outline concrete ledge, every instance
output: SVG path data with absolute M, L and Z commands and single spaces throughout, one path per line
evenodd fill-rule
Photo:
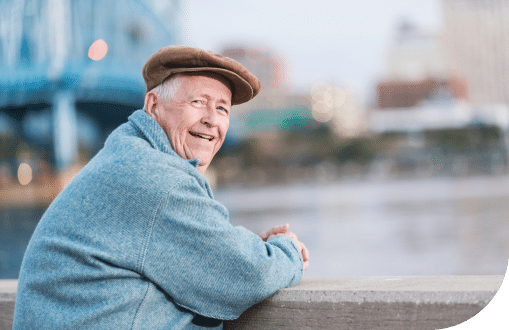
M 14 306 L 16 294 L 17 286 L 17 280 L 0 280 L 0 329 L 11 329 L 12 325 L 14 310 Z
M 366 277 L 344 278 L 317 278 L 305 279 L 297 286 L 280 290 L 271 297 L 247 310 L 239 319 L 225 322 L 224 329 L 335 329 L 389 329 L 394 330 L 405 329 L 441 329 L 461 323 L 472 317 L 488 304 L 502 284 L 503 276 L 432 276 L 428 277 Z M 17 285 L 17 280 L 0 280 L 0 329 L 11 329 Z
M 323 278 L 305 279 L 297 286 L 281 290 L 269 298 L 248 310 L 237 320 L 225 322 L 225 329 L 369 329 L 441 329 L 461 323 L 478 313 L 493 297 L 501 285 L 504 276 L 439 276 L 435 277 L 389 277 Z

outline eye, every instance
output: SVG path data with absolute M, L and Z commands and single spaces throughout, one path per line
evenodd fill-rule
M 227 114 L 229 113 L 229 109 L 227 109 L 221 106 L 220 106 L 218 107 L 217 108 L 217 109 L 223 111 Z

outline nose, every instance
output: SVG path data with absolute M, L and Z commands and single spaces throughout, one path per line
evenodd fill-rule
M 211 127 L 217 125 L 217 117 L 218 115 L 215 110 L 214 106 L 208 105 L 201 119 L 202 124 L 206 125 L 207 127 Z

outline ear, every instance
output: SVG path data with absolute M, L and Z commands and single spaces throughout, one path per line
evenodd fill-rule
M 157 94 L 153 92 L 148 92 L 145 97 L 144 106 L 145 106 L 145 110 L 153 119 L 157 120 L 158 112 L 158 108 L 159 98 L 158 94 Z

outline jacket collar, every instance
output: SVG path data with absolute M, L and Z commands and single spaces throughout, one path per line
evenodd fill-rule
M 210 197 L 213 198 L 213 193 L 206 179 L 197 169 L 199 162 L 198 158 L 186 160 L 181 157 L 174 151 L 166 134 L 160 125 L 143 110 L 136 110 L 128 119 L 131 124 L 138 128 L 153 148 L 162 152 L 179 158 L 191 165 L 193 168 L 188 168 L 188 172 L 194 176 L 200 184 L 207 192 Z
M 151 144 L 153 148 L 162 152 L 179 157 L 180 157 L 173 149 L 169 140 L 167 136 L 164 131 L 158 123 L 143 110 L 136 110 L 128 119 L 132 124 L 140 130 L 145 137 L 147 141 Z M 199 162 L 198 157 L 193 159 L 187 160 L 192 166 L 196 168 Z

